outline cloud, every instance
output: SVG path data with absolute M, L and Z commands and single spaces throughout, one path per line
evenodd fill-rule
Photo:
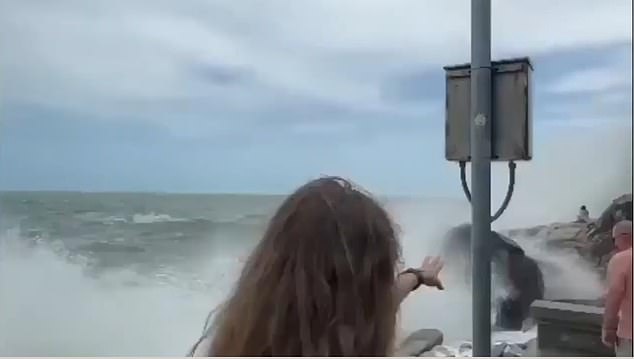
M 401 74 L 403 68 L 436 69 L 445 64 L 467 60 L 469 48 L 469 2 L 462 0 L 435 2 L 401 1 L 312 1 L 298 6 L 295 2 L 278 0 L 256 4 L 229 1 L 176 3 L 164 1 L 134 1 L 126 2 L 96 1 L 89 4 L 67 0 L 52 4 L 17 1 L 3 1 L 0 21 L 3 59 L 0 64 L 9 76 L 3 80 L 6 101 L 45 103 L 74 108 L 87 107 L 99 112 L 124 99 L 165 99 L 206 95 L 229 101 L 238 95 L 234 92 L 222 93 L 212 88 L 220 82 L 250 79 L 261 95 L 283 102 L 289 93 L 312 100 L 353 107 L 382 109 L 396 107 L 385 93 L 384 78 Z M 519 53 L 538 54 L 549 50 L 631 40 L 631 1 L 604 2 L 573 0 L 553 2 L 493 1 L 494 52 L 501 56 Z M 118 106 L 114 115 L 124 113 L 129 109 Z
M 254 75 L 249 69 L 232 66 L 221 66 L 210 64 L 201 64 L 197 66 L 192 66 L 191 70 L 194 76 L 206 80 L 215 85 L 224 86 L 243 84 L 249 80 Z
M 600 127 L 611 126 L 618 123 L 630 123 L 632 114 L 631 85 L 631 43 L 602 46 L 596 46 L 565 51 L 557 51 L 534 59 L 535 68 L 534 79 L 534 118 L 537 125 L 558 126 L 571 126 Z
M 558 94 L 565 94 L 579 92 L 603 92 L 618 89 L 624 89 L 631 85 L 631 77 L 626 73 L 617 72 L 606 69 L 601 68 L 597 69 L 593 69 L 581 70 L 574 73 L 568 74 L 551 85 L 550 92 Z
M 560 95 L 586 93 L 596 94 L 601 93 L 628 92 L 632 85 L 632 65 L 631 45 L 618 47 L 613 50 L 603 54 L 603 63 L 592 66 L 572 69 L 565 73 L 561 74 L 547 85 L 547 91 L 551 93 Z
M 141 180 L 143 172 L 154 179 L 163 165 L 182 172 L 179 178 L 184 188 L 223 187 L 219 180 L 253 186 L 237 167 L 200 174 L 209 156 L 271 174 L 262 183 L 287 183 L 320 171 L 342 171 L 370 179 L 378 166 L 357 157 L 382 158 L 385 176 L 374 175 L 383 188 L 402 189 L 389 170 L 407 176 L 412 172 L 406 164 L 418 161 L 420 152 L 437 167 L 442 165 L 444 65 L 469 61 L 469 0 L 424 1 L 412 0 L 339 0 L 238 2 L 232 0 L 175 2 L 166 0 L 95 1 L 67 0 L 44 2 L 5 0 L 0 3 L 0 110 L 4 137 L 18 136 L 4 156 L 5 161 L 20 161 L 20 150 L 28 151 L 29 138 L 38 130 L 51 149 L 50 155 L 76 158 L 67 170 L 85 179 L 75 183 L 93 183 L 99 174 L 110 173 L 117 186 Z M 493 0 L 493 58 L 531 55 L 535 64 L 535 126 L 605 126 L 631 118 L 631 84 L 618 77 L 631 63 L 631 2 L 627 0 L 600 2 L 592 0 L 531 1 Z M 37 174 L 38 156 L 32 149 L 27 169 L 11 168 L 15 173 L 14 183 L 24 182 L 22 173 Z M 130 153 L 130 161 L 107 157 L 108 151 L 124 156 Z M 159 164 L 148 159 L 156 155 L 164 159 Z M 195 175 L 201 178 L 195 185 L 189 178 Z M 152 182 L 146 178 L 135 188 Z M 55 168 L 53 161 L 45 168 Z

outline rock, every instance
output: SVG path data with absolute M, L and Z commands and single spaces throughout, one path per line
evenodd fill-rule
M 566 241 L 577 241 L 580 237 L 588 228 L 588 223 L 580 223 L 574 222 L 572 223 L 555 223 L 550 225 L 546 227 L 545 235 L 544 239 L 547 241 L 559 241 L 557 242 Z
M 489 239 L 491 251 L 491 259 L 493 266 L 493 272 L 495 284 L 513 291 L 517 297 L 512 299 L 508 298 L 499 303 L 496 317 L 495 325 L 508 329 L 521 329 L 522 323 L 528 316 L 530 304 L 536 299 L 542 299 L 544 294 L 544 281 L 542 271 L 536 260 L 526 254 L 523 248 L 512 239 L 495 231 L 491 231 L 491 235 Z M 448 256 L 458 257 L 459 262 L 467 264 L 465 274 L 470 272 L 471 224 L 463 224 L 450 229 L 445 236 L 443 252 Z M 466 275 L 465 278 L 468 282 L 470 276 Z
M 506 343 L 496 343 L 492 346 L 491 353 L 491 357 L 499 357 L 503 356 L 504 350 L 507 345 Z
M 613 200 L 610 206 L 606 209 L 603 212 L 597 220 L 595 224 L 595 230 L 597 233 L 601 233 L 610 231 L 616 222 L 622 219 L 632 220 L 632 203 L 633 201 L 631 192 L 630 194 L 625 194 Z
M 604 274 L 607 264 L 613 253 L 614 246 L 611 233 L 613 226 L 619 221 L 625 219 L 632 220 L 632 194 L 625 194 L 613 200 L 611 204 L 602 214 L 591 229 L 588 231 L 586 244 L 582 250 L 580 251 L 583 257 L 588 259 L 596 264 Z
M 507 234 L 511 237 L 534 237 L 539 235 L 539 233 L 543 231 L 548 226 L 539 226 L 523 229 L 516 229 L 508 231 Z
M 515 229 L 507 232 L 508 236 L 542 239 L 546 247 L 550 249 L 567 250 L 573 250 L 597 268 L 600 273 L 604 273 L 605 269 L 614 249 L 611 236 L 611 229 L 618 220 L 625 219 L 632 220 L 632 194 L 625 194 L 612 201 L 597 220 L 586 223 L 580 222 L 558 223 L 522 229 Z
M 518 357 L 523 356 L 526 348 L 526 345 L 519 344 L 515 343 L 499 342 L 493 345 L 491 352 L 491 357 Z
M 464 357 L 471 357 L 472 355 L 473 350 L 473 346 L 471 342 L 466 342 L 464 343 L 463 343 L 459 346 L 458 351 L 459 356 Z
M 536 350 L 536 337 L 524 343 L 518 343 L 507 341 L 497 341 L 492 345 L 491 352 L 491 357 L 510 357 L 535 356 Z M 434 347 L 429 351 L 424 353 L 422 356 L 427 357 L 472 357 L 472 343 L 467 341 L 454 346 L 440 345 Z
M 529 357 L 536 357 L 537 355 L 538 343 L 537 338 L 533 338 L 526 343 L 526 348 L 525 348 L 522 356 Z
M 421 329 L 412 333 L 405 339 L 396 352 L 395 355 L 400 357 L 413 356 L 419 356 L 424 353 L 431 350 L 434 347 L 442 344 L 443 340 L 443 333 L 436 329 Z
M 439 345 L 434 347 L 429 351 L 422 354 L 424 355 L 421 356 L 428 357 L 454 357 L 458 355 L 457 351 L 445 346 Z
M 526 349 L 526 346 L 522 346 L 517 344 L 512 343 L 506 345 L 501 356 L 506 357 L 519 357 L 523 356 Z

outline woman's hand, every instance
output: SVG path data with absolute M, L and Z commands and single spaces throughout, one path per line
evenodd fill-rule
M 424 260 L 422 265 L 419 269 L 422 274 L 423 280 L 422 285 L 435 287 L 441 290 L 444 288 L 438 276 L 443 266 L 443 263 L 440 257 L 426 257 Z M 408 273 L 407 272 L 397 277 L 395 292 L 399 304 L 415 288 L 417 287 L 419 283 L 418 274 Z
M 421 268 L 423 275 L 424 280 L 423 284 L 427 286 L 439 288 L 438 289 L 443 291 L 444 287 L 439 277 L 439 274 L 442 269 L 444 264 L 441 258 L 437 256 L 433 257 L 427 257 L 424 258 Z

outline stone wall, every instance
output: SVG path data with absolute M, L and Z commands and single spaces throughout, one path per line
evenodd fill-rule
M 537 349 L 537 356 L 559 357 L 570 356 L 614 356 L 614 351 L 601 343 L 601 329 L 603 308 L 597 306 L 559 301 L 541 301 L 533 302 L 531 313 L 538 326 Z

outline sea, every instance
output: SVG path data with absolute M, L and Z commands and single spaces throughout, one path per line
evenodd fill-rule
M 273 195 L 223 194 L 99 193 L 50 192 L 5 192 L 0 195 L 0 356 L 183 356 L 201 334 L 207 317 L 230 293 L 247 255 L 260 238 L 268 220 L 285 196 Z M 469 221 L 469 205 L 464 198 L 404 198 L 380 198 L 397 223 L 403 248 L 403 261 L 409 266 L 419 265 L 425 255 L 439 255 L 443 235 L 450 227 Z M 437 328 L 444 332 L 446 340 L 464 340 L 470 338 L 471 292 L 459 272 L 450 270 L 453 260 L 451 256 L 444 259 L 449 269 L 444 274 L 446 291 L 423 289 L 411 295 L 403 304 L 399 318 L 399 332 L 401 336 L 419 328 Z M 561 270 L 559 279 L 548 278 L 553 283 L 570 285 L 569 292 L 587 296 L 597 295 L 601 289 L 599 281 L 588 284 L 592 274 L 587 274 L 572 254 L 553 254 L 542 251 L 539 246 L 527 244 L 529 252 L 551 262 Z M 499 288 L 494 288 L 494 297 L 503 295 Z M 583 285 L 572 279 L 585 276 Z

